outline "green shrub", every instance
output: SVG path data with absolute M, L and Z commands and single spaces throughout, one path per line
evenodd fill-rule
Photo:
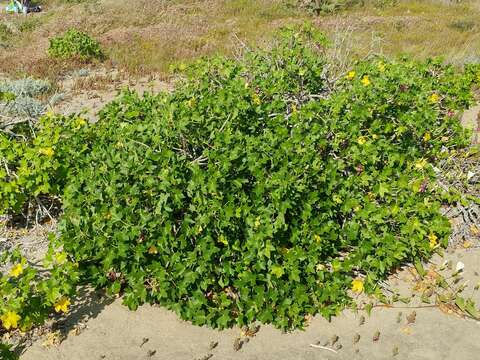
M 299 5 L 317 14 L 326 13 L 331 13 L 342 10 L 363 6 L 370 4 L 375 7 L 380 8 L 396 5 L 397 0 L 298 0 Z
M 141 97 L 128 91 L 101 112 L 100 120 L 89 134 L 89 149 L 71 161 L 63 197 L 65 213 L 61 223 L 63 248 L 81 264 L 81 269 L 93 284 L 108 288 L 112 293 L 124 292 L 124 302 L 132 309 L 145 302 L 161 303 L 196 324 L 218 327 L 242 325 L 258 320 L 285 329 L 301 327 L 307 314 L 333 315 L 351 301 L 351 291 L 377 292 L 379 280 L 400 264 L 429 256 L 448 239 L 449 223 L 440 213 L 439 191 L 435 185 L 432 164 L 451 150 L 469 143 L 455 113 L 472 103 L 471 84 L 480 73 L 474 68 L 462 73 L 437 61 L 417 62 L 406 59 L 395 61 L 374 58 L 356 65 L 345 77 L 332 83 L 326 75 L 329 66 L 323 56 L 324 37 L 287 30 L 272 50 L 249 53 L 243 61 L 218 58 L 202 61 L 188 69 L 183 80 L 172 93 Z
M 3 42 L 9 40 L 12 35 L 12 33 L 10 29 L 6 24 L 2 23 L 0 23 L 0 42 Z
M 43 196 L 58 196 L 62 194 L 70 162 L 76 159 L 88 145 L 83 141 L 88 137 L 79 135 L 88 132 L 88 126 L 87 121 L 79 117 L 63 118 L 48 114 L 35 124 L 20 123 L 7 130 L 0 128 L 0 161 L 2 165 L 0 169 L 0 214 L 18 214 L 24 212 L 26 205 L 30 203 L 38 203 L 39 198 Z
M 96 40 L 91 38 L 88 34 L 74 29 L 70 29 L 64 35 L 51 39 L 50 40 L 50 45 L 47 53 L 52 57 L 65 59 L 78 57 L 83 60 L 99 59 L 99 60 L 103 59 L 104 55 L 99 44 Z
M 14 353 L 12 351 L 12 346 L 5 344 L 4 344 L 0 342 L 0 353 L 1 359 L 6 360 L 18 360 L 18 356 Z
M 8 267 L 8 271 L 2 270 L 0 278 L 0 296 L 3 300 L 0 304 L 0 329 L 10 331 L 17 329 L 27 331 L 36 325 L 44 323 L 48 315 L 54 312 L 66 313 L 70 304 L 70 297 L 74 294 L 75 285 L 78 280 L 78 265 L 69 261 L 66 253 L 51 246 L 45 257 L 42 271 L 29 264 L 18 250 L 4 252 L 0 259 L 0 266 L 4 269 Z

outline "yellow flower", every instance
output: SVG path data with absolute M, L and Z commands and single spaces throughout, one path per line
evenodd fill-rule
M 19 276 L 23 273 L 23 267 L 20 263 L 12 267 L 12 269 L 10 271 L 10 276 L 17 278 Z
M 297 108 L 295 104 L 294 103 L 291 107 L 291 111 L 292 113 L 296 113 L 297 112 Z
M 196 98 L 192 98 L 187 101 L 187 105 L 188 107 L 192 107 L 195 103 L 196 100 L 194 99 Z
M 317 234 L 316 235 L 315 233 L 314 238 L 316 242 L 320 242 L 321 241 L 321 237 Z
M 77 129 L 81 127 L 86 125 L 87 123 L 87 121 L 86 120 L 82 118 L 78 118 L 76 122 L 77 125 Z
M 364 290 L 364 284 L 363 280 L 357 278 L 353 280 L 351 286 L 352 284 L 352 291 L 356 292 L 357 293 L 362 293 Z
M 219 242 L 225 245 L 228 245 L 228 241 L 224 235 L 222 233 L 218 239 Z
M 12 311 L 8 311 L 7 313 L 3 315 L 0 319 L 2 321 L 3 327 L 7 330 L 12 329 L 10 328 L 14 329 L 18 327 L 18 322 L 21 318 L 17 313 Z
M 427 142 L 431 139 L 431 135 L 430 132 L 426 132 L 423 137 L 423 139 L 426 143 Z
M 440 96 L 436 93 L 434 93 L 428 98 L 431 103 L 438 103 L 440 99 Z
M 472 247 L 473 245 L 474 244 L 470 241 L 466 241 L 462 244 L 463 248 L 467 249 Z
M 55 262 L 58 264 L 62 264 L 67 260 L 67 256 L 65 252 L 59 252 L 55 254 Z
M 383 62 L 379 62 L 378 64 L 378 68 L 380 72 L 384 72 L 385 70 L 385 64 Z
M 151 254 L 157 254 L 158 252 L 157 248 L 156 247 L 152 245 L 148 250 L 148 253 Z
M 437 237 L 434 233 L 430 233 L 428 236 L 430 248 L 432 249 L 436 247 L 438 244 Z
M 361 136 L 357 139 L 357 143 L 361 145 L 365 144 L 367 142 L 367 138 L 365 136 Z
M 261 101 L 259 97 L 255 92 L 252 96 L 253 103 L 257 105 L 260 105 L 261 103 Z
M 428 163 L 426 159 L 421 159 L 415 163 L 415 168 L 420 170 L 425 168 L 425 167 Z
M 42 155 L 47 155 L 45 156 L 52 157 L 54 154 L 54 150 L 50 147 L 46 148 L 41 148 L 39 149 L 39 153 Z
M 52 110 L 48 110 L 45 114 L 46 117 L 49 118 L 53 118 L 55 115 L 53 111 Z
M 355 78 L 356 74 L 356 72 L 352 70 L 353 71 L 349 71 L 346 76 L 346 79 L 349 80 L 353 80 Z
M 54 308 L 57 313 L 61 312 L 66 313 L 68 312 L 68 308 L 71 303 L 69 299 L 67 297 L 63 296 L 55 303 Z
M 364 86 L 368 86 L 372 83 L 371 82 L 368 75 L 364 75 L 361 81 L 361 82 Z

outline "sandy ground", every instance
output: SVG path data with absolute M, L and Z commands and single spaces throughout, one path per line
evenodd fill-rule
M 363 359 L 367 360 L 402 359 L 429 360 L 453 359 L 458 360 L 474 360 L 480 357 L 480 322 L 445 313 L 436 308 L 415 308 L 413 304 L 398 304 L 391 308 L 374 308 L 370 317 L 363 311 L 356 313 L 347 310 L 330 322 L 320 317 L 315 317 L 305 331 L 297 331 L 286 334 L 269 326 L 262 326 L 259 332 L 237 352 L 232 345 L 241 332 L 238 328 L 220 331 L 194 326 L 178 319 L 175 314 L 156 306 L 144 306 L 134 312 L 130 311 L 117 300 L 108 305 L 97 303 L 76 311 L 66 322 L 72 325 L 81 317 L 87 317 L 86 328 L 78 335 L 70 335 L 57 347 L 44 348 L 40 339 L 22 355 L 21 360 L 85 360 L 104 359 L 115 360 L 154 359 L 189 360 L 200 359 L 214 359 L 257 360 Z M 464 292 L 480 302 L 479 292 L 473 290 L 474 284 L 479 284 L 480 276 L 476 271 L 480 269 L 480 249 L 457 250 L 446 255 L 446 259 L 466 264 L 463 278 L 471 287 Z M 329 340 L 336 334 L 339 338 L 335 346 L 343 345 L 334 353 L 324 349 L 312 348 L 310 344 Z M 399 287 L 410 287 L 408 274 L 404 273 L 391 283 Z M 407 316 L 416 311 L 415 323 L 408 324 Z M 218 346 L 212 350 L 208 347 L 213 342 L 218 342 Z M 377 331 L 381 334 L 376 342 L 372 339 Z M 354 338 L 358 332 L 360 339 L 355 345 Z M 360 325 L 361 315 L 366 317 L 365 323 Z
M 98 69 L 94 70 L 85 69 L 83 74 L 79 72 L 66 77 L 61 83 L 61 88 L 59 92 L 63 99 L 52 108 L 55 112 L 67 114 L 80 113 L 89 120 L 95 121 L 97 117 L 97 113 L 102 109 L 104 105 L 114 100 L 122 90 L 128 88 L 142 94 L 146 92 L 155 94 L 161 91 L 165 91 L 171 89 L 171 84 L 157 79 L 144 78 L 136 79 L 134 83 L 123 78 L 117 70 Z M 85 90 L 81 88 L 82 84 L 87 87 L 94 90 Z

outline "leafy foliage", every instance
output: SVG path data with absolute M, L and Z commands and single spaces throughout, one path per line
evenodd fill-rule
M 472 101 L 471 86 L 480 72 L 473 68 L 461 73 L 439 61 L 416 62 L 406 59 L 397 61 L 375 58 L 358 64 L 344 78 L 332 83 L 328 78 L 328 65 L 321 53 L 326 40 L 316 33 L 287 30 L 272 50 L 249 53 L 243 61 L 218 58 L 202 61 L 186 70 L 184 79 L 172 93 L 141 97 L 129 91 L 102 111 L 99 122 L 88 133 L 87 148 L 70 163 L 63 197 L 65 212 L 61 227 L 64 249 L 81 263 L 83 271 L 95 285 L 107 287 L 112 293 L 125 292 L 124 301 L 131 309 L 146 301 L 164 304 L 195 324 L 223 327 L 235 324 L 242 325 L 258 320 L 286 329 L 301 327 L 307 314 L 333 315 L 350 302 L 350 290 L 374 292 L 379 279 L 401 263 L 427 257 L 448 239 L 449 223 L 439 212 L 441 203 L 431 163 L 451 150 L 468 144 L 468 135 L 460 126 L 456 112 L 465 108 Z
M 29 330 L 32 326 L 43 323 L 48 315 L 54 311 L 63 312 L 68 310 L 68 297 L 73 294 L 78 277 L 77 265 L 67 260 L 67 254 L 60 250 L 55 250 L 52 246 L 44 259 L 44 271 L 40 271 L 28 263 L 18 250 L 4 253 L 0 261 L 2 268 L 10 264 L 10 270 L 2 273 L 0 279 L 0 296 L 3 300 L 0 304 L 0 311 L 1 329 L 8 330 L 20 329 L 24 331 Z
M 354 7 L 363 6 L 367 4 L 371 4 L 375 7 L 383 7 L 395 5 L 397 2 L 397 0 L 298 0 L 299 4 L 303 7 L 317 14 L 326 13 L 331 13 L 342 10 Z
M 50 40 L 50 45 L 47 53 L 52 57 L 65 59 L 78 57 L 83 60 L 103 59 L 104 55 L 99 43 L 94 39 L 93 39 L 86 33 L 74 29 L 70 29 L 64 35 L 51 39 Z
M 63 118 L 47 114 L 36 124 L 19 123 L 15 125 L 9 131 L 0 131 L 0 161 L 2 165 L 0 169 L 0 214 L 17 214 L 22 212 L 26 204 L 37 201 L 43 196 L 58 196 L 62 194 L 68 170 L 69 163 L 79 155 L 86 146 L 84 137 L 79 134 L 88 131 L 87 121 L 79 117 Z

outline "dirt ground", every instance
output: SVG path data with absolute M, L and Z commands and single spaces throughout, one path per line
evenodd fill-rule
M 53 110 L 58 113 L 68 114 L 77 113 L 81 113 L 89 120 L 94 121 L 97 117 L 97 113 L 102 109 L 104 105 L 114 100 L 122 90 L 127 88 L 142 94 L 146 92 L 155 94 L 161 91 L 165 91 L 171 89 L 171 84 L 153 77 L 141 77 L 132 82 L 126 79 L 116 69 L 110 69 L 100 68 L 95 70 L 87 69 L 81 70 L 67 76 L 59 83 L 60 86 L 59 93 L 63 95 L 63 100 L 54 106 Z

